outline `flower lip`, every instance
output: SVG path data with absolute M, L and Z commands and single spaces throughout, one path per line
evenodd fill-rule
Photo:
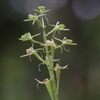
M 51 40 L 47 40 L 46 43 L 47 45 L 51 45 L 55 43 L 54 42 L 53 40 L 49 41 Z
M 39 86 L 38 85 L 40 84 L 44 84 L 49 81 L 48 78 L 46 78 L 42 81 L 39 81 L 39 80 L 35 78 L 35 80 L 39 83 L 37 83 L 37 87 L 39 90 Z
M 33 47 L 28 48 L 30 49 L 26 49 L 26 53 L 29 54 L 33 53 L 34 50 Z
M 56 47 L 56 43 L 55 45 L 54 40 L 49 41 L 51 40 L 47 40 L 45 44 L 41 44 L 44 46 L 52 46 Z
M 26 49 L 26 53 L 28 53 L 19 57 L 24 57 L 32 55 L 33 52 L 35 51 L 33 47 L 28 48 L 30 49 Z
M 68 65 L 62 66 L 64 67 L 60 66 L 57 62 L 56 65 L 53 69 L 55 70 L 53 71 L 57 71 L 57 69 L 68 69 Z

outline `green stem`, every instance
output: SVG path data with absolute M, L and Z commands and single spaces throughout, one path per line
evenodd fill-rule
M 55 83 L 53 88 L 55 92 L 54 91 L 55 99 L 56 100 L 58 100 L 58 84 L 56 85 L 55 79 L 53 80 L 54 82 Z M 54 66 L 54 59 L 55 47 L 53 46 L 51 46 L 51 49 L 52 61 L 51 65 L 52 64 L 51 66 Z
M 44 24 L 44 20 L 42 16 L 42 26 L 43 34 L 44 44 L 45 44 L 47 39 L 46 36 L 46 26 Z M 46 66 L 50 65 L 49 60 L 50 60 L 50 56 L 48 51 L 48 47 L 46 45 L 45 47 L 46 55 L 47 57 L 48 65 Z
M 46 37 L 55 31 L 55 28 L 51 30 L 51 31 L 46 34 Z
M 35 40 L 31 39 L 32 42 L 40 44 L 44 44 L 40 42 Z
M 51 100 L 58 100 L 58 96 L 56 90 L 56 84 L 53 71 L 53 63 L 54 59 L 53 61 L 54 57 L 54 49 L 52 48 L 51 47 L 52 51 L 51 49 L 52 53 L 51 52 L 53 59 L 50 58 L 49 50 L 47 49 L 49 49 L 48 46 L 45 46 L 45 50 L 47 58 L 47 62 L 48 60 L 47 65 L 48 69 L 51 81 L 51 86 L 53 87 L 51 87 L 53 91 L 54 98 Z M 44 24 L 44 20 L 42 16 L 42 24 L 43 36 L 44 42 L 45 44 L 47 39 L 46 34 L 46 26 Z

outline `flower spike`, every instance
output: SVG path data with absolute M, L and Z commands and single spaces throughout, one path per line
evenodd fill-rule
M 60 59 L 55 59 L 55 57 L 56 49 L 60 48 L 61 49 L 60 52 L 61 54 L 63 51 L 64 50 L 68 51 L 70 50 L 66 50 L 65 45 L 76 45 L 76 43 L 72 43 L 74 42 L 70 39 L 67 39 L 65 36 L 63 39 L 57 38 L 54 36 L 58 33 L 59 35 L 61 31 L 69 31 L 70 29 L 65 28 L 65 25 L 60 23 L 58 20 L 55 25 L 51 25 L 46 15 L 48 14 L 45 14 L 51 10 L 49 9 L 46 10 L 46 7 L 42 6 L 39 6 L 38 9 L 33 9 L 36 13 L 32 14 L 29 14 L 27 19 L 23 20 L 26 21 L 31 21 L 33 26 L 36 23 L 40 29 L 36 31 L 42 31 L 41 33 L 32 35 L 30 32 L 26 33 L 19 38 L 19 40 L 24 41 L 30 41 L 31 43 L 31 47 L 27 49 L 26 50 L 26 54 L 19 57 L 26 57 L 28 56 L 31 62 L 31 56 L 34 55 L 39 61 L 40 59 L 40 64 L 38 66 L 38 70 L 41 71 L 41 64 L 46 66 L 48 70 L 49 75 L 50 79 L 46 78 L 42 81 L 39 81 L 39 80 L 35 78 L 35 79 L 37 82 L 37 88 L 39 88 L 39 84 L 44 84 L 50 96 L 51 100 L 58 100 L 59 91 L 59 87 L 61 72 L 62 69 L 68 69 L 68 65 L 62 66 L 60 66 Z M 42 33 L 42 39 L 40 38 L 39 37 L 40 41 L 34 39 L 35 37 L 40 35 Z M 50 26 L 52 26 L 52 29 L 49 31 L 47 31 L 47 25 Z M 35 49 L 32 47 L 36 46 L 34 47 L 42 46 L 40 47 Z M 56 44 L 56 42 L 59 43 L 61 44 Z M 39 51 L 42 50 L 42 52 Z M 44 54 L 44 55 L 42 54 L 43 52 Z M 56 63 L 56 67 L 55 65 Z M 38 12 L 38 15 L 37 13 Z M 47 37 L 48 36 L 50 37 Z M 44 42 L 41 42 L 42 41 Z

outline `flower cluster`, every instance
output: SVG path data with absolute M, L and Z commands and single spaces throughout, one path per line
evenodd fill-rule
M 59 64 L 57 63 L 56 66 L 54 62 L 60 62 L 58 61 L 61 59 L 55 59 L 55 50 L 59 48 L 63 49 L 67 51 L 64 46 L 67 45 L 77 45 L 77 43 L 72 43 L 74 42 L 70 39 L 67 39 L 65 36 L 62 41 L 61 39 L 55 37 L 56 32 L 57 33 L 60 33 L 62 31 L 69 31 L 70 29 L 65 28 L 65 25 L 64 24 L 60 24 L 59 20 L 55 25 L 50 25 L 48 20 L 46 16 L 48 11 L 50 11 L 50 9 L 46 10 L 44 6 L 39 6 L 38 9 L 32 9 L 40 14 L 37 15 L 36 13 L 32 14 L 30 14 L 28 15 L 28 19 L 24 20 L 25 21 L 32 21 L 32 25 L 34 25 L 36 23 L 38 24 L 39 28 L 43 29 L 41 30 L 43 31 L 37 34 L 33 35 L 32 36 L 30 32 L 26 33 L 19 38 L 19 40 L 24 41 L 31 41 L 32 44 L 36 44 L 36 43 L 40 45 L 42 47 L 35 49 L 33 45 L 30 48 L 26 49 L 26 54 L 19 57 L 24 57 L 29 56 L 29 57 L 32 62 L 31 57 L 31 55 L 34 55 L 37 59 L 41 61 L 42 62 L 38 65 L 40 66 L 40 64 L 46 65 L 47 67 L 50 78 L 50 79 L 47 78 L 42 81 L 37 80 L 39 79 L 34 79 L 39 83 L 37 84 L 41 83 L 39 84 L 45 84 L 46 87 L 52 100 L 58 100 L 58 94 L 60 79 L 61 69 L 68 69 L 68 66 L 67 65 L 63 67 Z M 43 43 L 39 41 L 35 40 L 35 37 L 40 35 L 41 33 L 43 36 L 43 41 L 44 41 Z M 50 30 L 52 31 L 47 32 L 45 24 L 45 22 L 48 22 L 46 23 L 50 26 L 52 26 L 54 27 Z M 52 40 L 48 39 L 48 36 L 51 34 L 51 36 L 52 34 L 51 39 Z M 57 44 L 56 41 L 60 41 L 61 44 Z M 44 58 L 42 53 L 46 54 L 45 55 L 45 60 Z M 41 49 L 43 51 L 41 52 L 40 51 Z M 39 52 L 41 53 L 39 54 L 38 52 Z M 40 67 L 39 70 L 40 72 Z M 45 19 L 46 21 L 44 21 Z

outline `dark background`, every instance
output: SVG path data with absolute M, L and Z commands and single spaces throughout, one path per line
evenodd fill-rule
M 78 46 L 68 46 L 65 48 L 71 49 L 71 53 L 65 52 L 62 53 L 62 56 L 59 52 L 56 52 L 56 58 L 60 58 L 62 66 L 68 64 L 69 68 L 68 70 L 64 70 L 62 71 L 60 87 L 60 96 L 59 94 L 60 99 L 58 100 L 100 100 L 100 14 L 100 0 L 44 0 L 0 0 L 0 100 L 50 100 L 49 96 L 46 90 L 44 85 L 39 85 L 40 89 L 37 89 L 36 85 L 37 83 L 34 79 L 36 78 L 40 80 L 43 80 L 44 78 L 48 78 L 48 75 L 47 70 L 45 66 L 41 66 L 41 72 L 39 72 L 37 67 L 40 62 L 33 55 L 32 58 L 32 62 L 31 63 L 28 57 L 22 58 L 19 56 L 25 54 L 25 50 L 31 46 L 30 42 L 24 42 L 17 40 L 25 33 L 30 32 L 33 34 L 39 33 L 39 31 L 37 25 L 33 26 L 32 26 L 30 22 L 23 22 L 23 20 L 27 18 L 28 14 L 33 13 L 34 13 L 33 8 L 37 9 L 37 7 L 42 5 L 51 10 L 48 14 L 48 18 L 49 18 L 51 24 L 55 24 L 58 21 L 65 24 L 66 28 L 70 28 L 70 32 L 63 32 L 57 37 L 63 38 L 65 35 L 68 39 L 69 38 L 73 39 L 74 42 L 77 42 Z M 38 36 L 40 37 L 36 38 L 42 41 L 42 36 Z M 35 49 L 39 46 L 35 45 Z M 49 27 L 48 30 L 50 30 Z

